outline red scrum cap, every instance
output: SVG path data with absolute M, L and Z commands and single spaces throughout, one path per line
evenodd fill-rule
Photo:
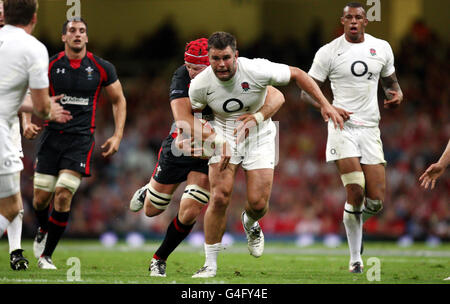
M 208 44 L 208 40 L 205 38 L 199 38 L 201 39 L 194 40 L 188 43 L 185 48 L 184 59 L 186 63 L 189 63 L 199 65 L 204 65 L 208 66 L 210 65 L 209 61 L 207 48 Z

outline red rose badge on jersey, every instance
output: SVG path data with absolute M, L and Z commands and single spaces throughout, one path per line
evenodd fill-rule
M 243 89 L 246 93 L 250 88 L 249 84 L 248 82 L 245 82 L 241 83 L 242 90 Z
M 376 54 L 376 50 L 373 48 L 370 49 L 370 54 L 373 56 L 377 55 Z

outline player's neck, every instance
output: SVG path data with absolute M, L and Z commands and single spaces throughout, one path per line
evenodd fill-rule
M 34 29 L 34 24 L 29 24 L 25 26 L 23 25 L 13 25 L 13 26 L 23 29 L 27 34 L 31 35 Z
M 344 35 L 345 39 L 350 43 L 361 43 L 365 41 L 364 33 L 362 33 L 356 40 L 352 40 L 348 35 L 347 37 L 347 34 Z
M 86 56 L 86 52 L 87 52 L 86 48 L 79 52 L 75 52 L 69 48 L 67 46 L 65 49 L 65 53 L 68 59 L 73 60 L 78 60 L 82 59 Z

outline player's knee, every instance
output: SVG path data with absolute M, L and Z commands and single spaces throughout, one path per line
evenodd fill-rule
M 360 171 L 355 171 L 341 175 L 341 179 L 343 183 L 347 190 L 347 199 L 350 204 L 360 206 L 363 202 L 365 194 L 365 180 L 364 173 Z
M 213 190 L 211 197 L 211 206 L 213 206 L 215 208 L 227 208 L 228 206 L 231 194 L 231 192 L 220 190 L 222 189 L 218 189 L 214 191 Z
M 360 186 L 352 184 L 351 185 L 347 185 L 347 199 L 350 204 L 359 206 L 363 203 L 365 195 L 363 190 Z
M 144 205 L 144 212 L 147 217 L 153 217 L 158 215 L 162 213 L 166 209 L 158 209 L 154 207 L 151 203 Z
M 41 210 L 47 207 L 53 195 L 53 193 L 48 192 L 37 189 L 34 190 L 33 203 L 33 208 L 36 210 Z
M 55 210 L 59 212 L 68 212 L 70 209 L 70 207 L 73 195 L 71 191 L 65 188 L 63 188 L 57 187 L 55 193 L 55 198 L 54 202 L 55 206 Z
M 260 199 L 252 200 L 248 200 L 248 204 L 251 209 L 253 212 L 258 214 L 265 213 L 268 207 L 268 203 L 267 199 L 263 198 L 258 198 Z

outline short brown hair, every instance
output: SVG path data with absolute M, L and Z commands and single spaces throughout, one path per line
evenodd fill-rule
M 237 45 L 236 39 L 232 34 L 225 32 L 215 32 L 209 37 L 208 42 L 208 51 L 212 48 L 223 50 L 229 46 L 230 46 L 235 53 L 236 49 L 236 45 Z
M 76 18 L 72 18 L 65 21 L 62 26 L 62 35 L 66 35 L 67 31 L 67 27 L 68 23 L 73 22 L 81 22 L 85 25 L 86 29 L 86 35 L 88 32 L 88 27 L 87 23 L 83 18 L 79 17 L 74 17 Z
M 6 24 L 15 25 L 21 25 L 25 26 L 29 24 L 37 10 L 38 5 L 37 0 L 3 0 L 4 8 L 4 16 Z

